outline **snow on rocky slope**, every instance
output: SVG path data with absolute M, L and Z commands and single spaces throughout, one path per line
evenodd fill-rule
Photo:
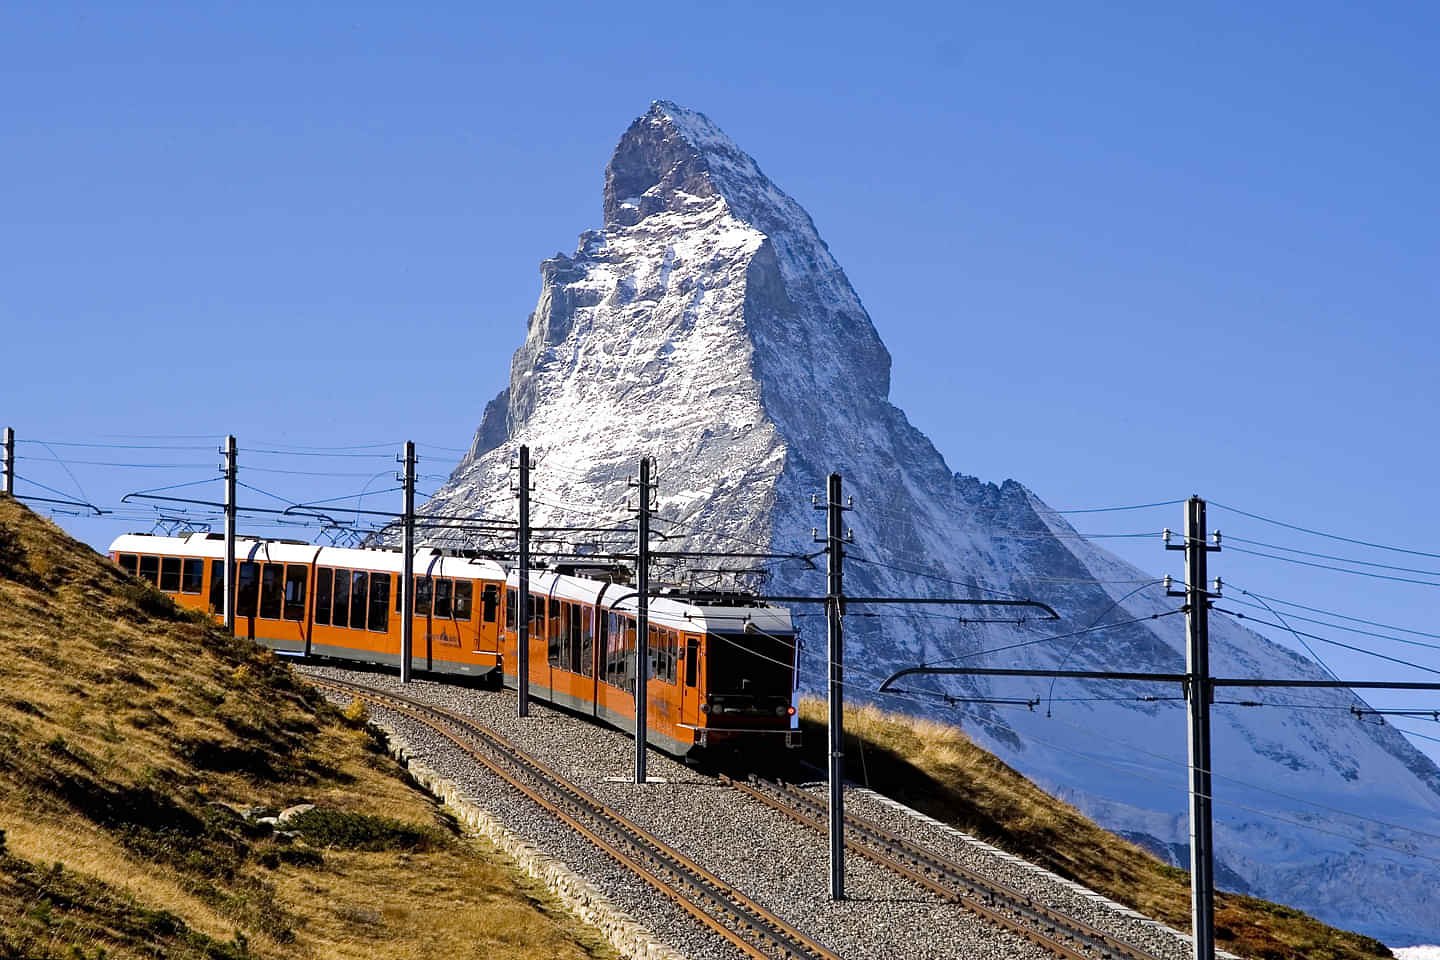
M 930 442 L 888 401 L 890 356 L 854 290 L 805 211 L 705 116 L 660 100 L 624 133 L 606 170 L 603 228 L 582 233 L 576 253 L 543 260 L 540 298 L 511 364 L 510 386 L 486 406 L 470 451 L 424 509 L 433 513 L 514 517 L 511 465 L 522 442 L 534 451 L 536 524 L 621 521 L 639 456 L 657 460 L 661 530 L 689 549 L 810 554 L 812 527 L 824 525 L 810 500 L 832 470 L 843 473 L 856 541 L 846 565 L 848 593 L 1042 598 L 1062 614 L 1061 622 L 982 623 L 1016 614 L 1001 608 L 901 609 L 846 619 L 851 696 L 962 723 L 981 744 L 1104 823 L 1186 866 L 1184 710 L 1177 698 L 1178 690 L 1136 685 L 1062 683 L 1038 710 L 944 701 L 935 691 L 962 697 L 1046 697 L 1047 682 L 914 679 L 901 698 L 873 693 L 884 676 L 901 667 L 959 657 L 968 665 L 1183 670 L 1183 619 L 1153 577 L 1088 542 L 1019 482 L 989 483 L 953 472 Z M 1389 727 L 1358 724 L 1346 709 L 1350 695 L 1310 691 L 1286 699 L 1340 710 L 1215 707 L 1218 874 L 1224 886 L 1293 904 L 1331 922 L 1401 944 L 1440 940 L 1440 771 Z M 1217 675 L 1324 677 L 1319 666 L 1217 615 L 1212 654 Z M 804 632 L 802 685 L 818 689 L 824 677 L 824 623 L 814 610 L 797 610 Z M 823 565 L 769 561 L 770 590 L 823 593 Z M 1046 639 L 1107 623 L 1115 626 L 1058 640 Z

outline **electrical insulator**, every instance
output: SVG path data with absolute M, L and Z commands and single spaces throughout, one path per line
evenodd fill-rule
M 1213 582 L 1214 594 L 1218 596 L 1222 593 L 1223 584 L 1222 579 L 1217 576 Z
M 1214 545 L 1218 548 L 1221 544 L 1221 532 L 1217 529 L 1212 534 Z
M 1165 545 L 1169 545 L 1171 538 L 1171 529 L 1167 527 L 1162 530 L 1162 540 Z

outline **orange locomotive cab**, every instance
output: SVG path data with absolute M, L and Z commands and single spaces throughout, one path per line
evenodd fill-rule
M 507 579 L 502 654 L 505 684 L 518 685 L 519 618 L 526 617 L 529 627 L 529 686 L 531 695 L 592 716 L 625 730 L 634 732 L 637 665 L 643 655 L 647 664 L 647 741 L 673 755 L 729 740 L 779 736 L 788 745 L 799 745 L 793 705 L 795 652 L 794 636 L 788 610 L 773 607 L 703 604 L 664 595 L 650 599 L 646 637 L 638 637 L 637 600 L 633 587 L 545 571 L 531 573 L 529 600 L 519 597 L 518 577 L 513 571 Z

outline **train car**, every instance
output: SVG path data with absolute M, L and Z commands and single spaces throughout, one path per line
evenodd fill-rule
M 659 596 L 651 599 L 648 614 L 647 742 L 676 755 L 714 745 L 775 738 L 789 747 L 800 743 L 794 717 L 795 636 L 788 610 L 748 602 L 739 597 L 686 598 Z M 236 633 L 283 653 L 398 666 L 400 662 L 402 555 L 396 550 L 323 547 L 295 541 L 240 538 L 236 542 Z M 535 571 L 530 580 L 529 678 L 531 694 L 634 733 L 638 595 L 628 585 L 551 571 Z M 491 561 L 452 556 L 425 547 L 415 555 L 416 595 L 412 670 L 476 676 L 518 686 L 518 575 Z M 206 611 L 223 623 L 224 540 L 220 534 L 198 533 L 181 538 L 134 534 L 118 537 L 109 548 L 112 560 L 129 573 L 156 586 L 183 608 Z
M 399 666 L 401 657 L 401 600 L 399 586 L 404 557 L 395 550 L 324 547 L 294 541 L 241 538 L 236 541 L 236 633 L 283 653 Z M 418 550 L 414 561 L 415 593 L 412 666 L 415 670 L 499 679 L 499 635 L 504 569 L 491 561 L 442 555 L 437 549 Z M 183 538 L 133 534 L 118 537 L 110 547 L 111 558 L 125 571 L 153 584 L 183 608 L 208 611 L 223 623 L 224 540 L 220 534 L 195 533 Z
M 650 599 L 645 654 L 648 658 L 647 705 L 647 741 L 669 753 L 684 754 L 701 747 L 775 739 L 787 746 L 799 746 L 794 707 L 795 639 L 789 610 L 723 597 L 704 599 L 660 596 Z M 637 595 L 632 586 L 539 570 L 530 576 L 530 601 L 524 607 L 529 620 L 529 680 L 532 694 L 634 733 L 637 656 Z M 506 685 L 518 684 L 518 575 L 512 571 L 507 580 L 501 661 Z

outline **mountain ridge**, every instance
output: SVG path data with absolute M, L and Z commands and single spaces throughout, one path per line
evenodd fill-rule
M 806 212 L 704 115 L 659 100 L 623 134 L 606 172 L 603 229 L 582 232 L 576 252 L 542 261 L 541 294 L 512 362 L 509 386 L 487 405 L 467 455 L 424 510 L 513 515 L 509 466 L 521 441 L 536 458 L 535 522 L 622 521 L 628 478 L 639 455 L 657 458 L 661 530 L 687 548 L 808 555 L 818 518 L 809 499 L 838 468 L 857 508 L 846 516 L 857 536 L 847 560 L 847 589 L 859 596 L 953 592 L 976 599 L 1021 596 L 1044 599 L 1065 616 L 1059 624 L 993 624 L 911 609 L 848 618 L 846 649 L 852 696 L 866 696 L 894 668 L 960 658 L 988 666 L 1105 668 L 1121 662 L 1168 672 L 1183 671 L 1183 625 L 1158 580 L 1087 541 L 1019 480 L 993 484 L 955 471 L 889 399 L 890 357 L 863 305 Z M 1321 709 L 1244 716 L 1233 706 L 1218 707 L 1214 720 L 1220 865 L 1258 892 L 1385 939 L 1435 940 L 1440 929 L 1439 897 L 1425 891 L 1427 872 L 1400 850 L 1440 857 L 1428 834 L 1440 835 L 1440 770 L 1391 729 L 1347 723 L 1351 693 L 1307 695 Z M 1143 685 L 1064 685 L 1046 713 L 1018 713 L 984 702 L 957 711 L 943 696 L 979 700 L 1047 695 L 1047 687 L 956 677 L 917 686 L 906 708 L 963 717 L 982 744 L 1115 830 L 1145 833 L 1161 849 L 1185 842 L 1183 708 Z M 1229 675 L 1325 677 L 1319 666 L 1218 615 L 1211 623 L 1215 671 Z M 819 575 L 801 560 L 762 563 L 779 592 L 820 593 Z M 824 676 L 823 631 L 802 610 L 801 682 L 814 689 Z M 1295 796 L 1338 808 L 1381 811 L 1394 828 L 1296 804 Z M 1363 877 L 1385 906 L 1345 902 L 1344 886 Z M 1084 702 L 1081 695 L 1136 699 Z

